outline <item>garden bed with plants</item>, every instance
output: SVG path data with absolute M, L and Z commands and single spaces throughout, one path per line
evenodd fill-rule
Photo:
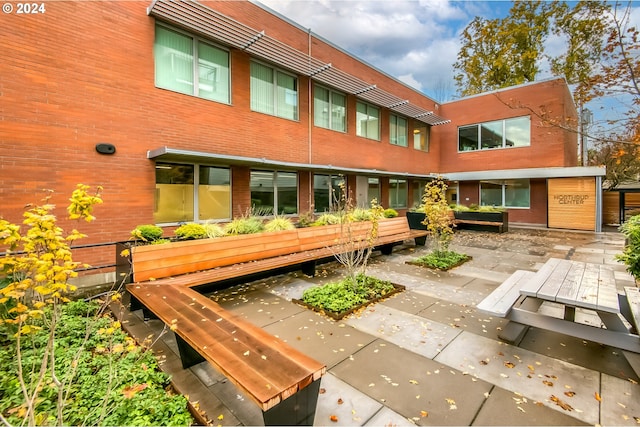
M 471 256 L 453 251 L 439 252 L 441 253 L 432 252 L 413 260 L 407 261 L 407 264 L 419 266 L 443 271 L 447 271 L 463 264 L 472 259 Z
M 325 315 L 337 321 L 372 304 L 405 290 L 405 286 L 363 275 L 359 275 L 354 278 L 347 278 L 341 281 L 313 287 L 304 291 L 302 299 L 292 299 L 293 302 Z

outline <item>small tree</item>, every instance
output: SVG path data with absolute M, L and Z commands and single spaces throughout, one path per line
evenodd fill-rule
M 451 215 L 451 210 L 447 201 L 446 196 L 447 185 L 440 176 L 425 185 L 421 209 L 425 214 L 425 220 L 423 221 L 431 235 L 432 240 L 434 243 L 434 252 L 441 253 L 448 251 L 448 248 L 453 236 L 453 223 Z
M 339 184 L 340 192 L 340 202 L 333 204 L 337 207 L 335 213 L 339 219 L 340 229 L 339 243 L 336 247 L 334 255 L 338 262 L 345 267 L 347 277 L 353 285 L 357 285 L 357 278 L 363 276 L 366 271 L 367 264 L 378 236 L 378 229 L 379 219 L 383 217 L 384 209 L 378 204 L 376 199 L 371 200 L 371 208 L 367 213 L 365 218 L 363 209 L 355 207 L 352 199 L 346 189 L 344 181 Z M 357 225 L 365 219 L 371 223 L 371 227 L 364 235 Z

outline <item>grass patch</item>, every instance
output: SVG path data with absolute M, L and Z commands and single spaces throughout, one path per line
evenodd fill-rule
M 359 308 L 388 296 L 404 288 L 387 281 L 378 279 L 363 275 L 359 275 L 353 280 L 348 278 L 341 281 L 313 287 L 304 291 L 301 303 L 317 311 L 324 312 L 337 320 Z
M 445 271 L 458 266 L 471 259 L 470 256 L 453 251 L 435 251 L 409 262 L 410 264 L 423 266 L 431 268 Z

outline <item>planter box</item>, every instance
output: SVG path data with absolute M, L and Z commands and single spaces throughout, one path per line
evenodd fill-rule
M 406 215 L 410 230 L 411 229 L 426 230 L 426 225 L 422 223 L 425 219 L 426 216 L 424 212 L 407 212 Z
M 489 231 L 508 232 L 508 211 L 500 212 L 465 211 L 454 211 L 454 217 L 459 228 L 463 228 L 482 231 Z M 494 225 L 488 223 L 496 223 Z M 479 222 L 479 224 L 474 222 Z

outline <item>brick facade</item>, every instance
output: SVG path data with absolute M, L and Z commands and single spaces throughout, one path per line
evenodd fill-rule
M 577 165 L 576 134 L 542 124 L 533 113 L 543 108 L 547 116 L 575 119 L 575 108 L 564 80 L 557 79 L 440 104 L 307 32 L 247 1 L 202 2 L 209 7 L 317 58 L 452 122 L 432 127 L 429 153 L 412 147 L 413 128 L 422 123 L 409 117 L 409 148 L 389 144 L 389 110 L 380 106 L 380 142 L 355 136 L 357 96 L 347 96 L 347 133 L 336 132 L 312 125 L 313 84 L 308 77 L 297 75 L 299 120 L 288 120 L 250 111 L 250 54 L 230 48 L 231 101 L 228 105 L 154 87 L 154 51 L 155 19 L 147 14 L 148 1 L 115 2 L 46 2 L 46 13 L 28 16 L 5 13 L 0 31 L 4 51 L 0 64 L 0 184 L 1 218 L 20 223 L 24 205 L 40 201 L 43 187 L 56 190 L 52 201 L 61 207 L 58 214 L 62 219 L 68 196 L 77 183 L 104 187 L 104 204 L 96 209 L 97 222 L 80 227 L 89 237 L 84 244 L 126 240 L 134 226 L 153 222 L 155 183 L 155 162 L 147 158 L 147 151 L 164 146 L 223 155 L 262 158 L 277 162 L 333 166 L 337 168 L 402 172 L 398 177 L 408 180 L 408 205 L 412 198 L 412 176 L 475 170 Z M 531 114 L 531 146 L 487 152 L 459 153 L 457 149 L 457 126 Z M 232 213 L 240 216 L 250 207 L 249 166 L 233 165 L 232 172 Z M 545 223 L 544 181 L 532 183 L 532 209 L 511 214 L 514 221 Z M 313 203 L 313 177 L 311 169 L 298 171 L 298 212 L 306 212 Z M 386 207 L 389 196 L 389 176 L 380 175 L 381 204 Z M 460 183 L 461 196 L 477 197 L 477 182 Z M 98 154 L 95 145 L 104 142 L 117 147 L 114 155 Z M 101 262 L 99 255 L 90 255 L 88 262 Z M 77 226 L 61 221 L 64 229 Z

